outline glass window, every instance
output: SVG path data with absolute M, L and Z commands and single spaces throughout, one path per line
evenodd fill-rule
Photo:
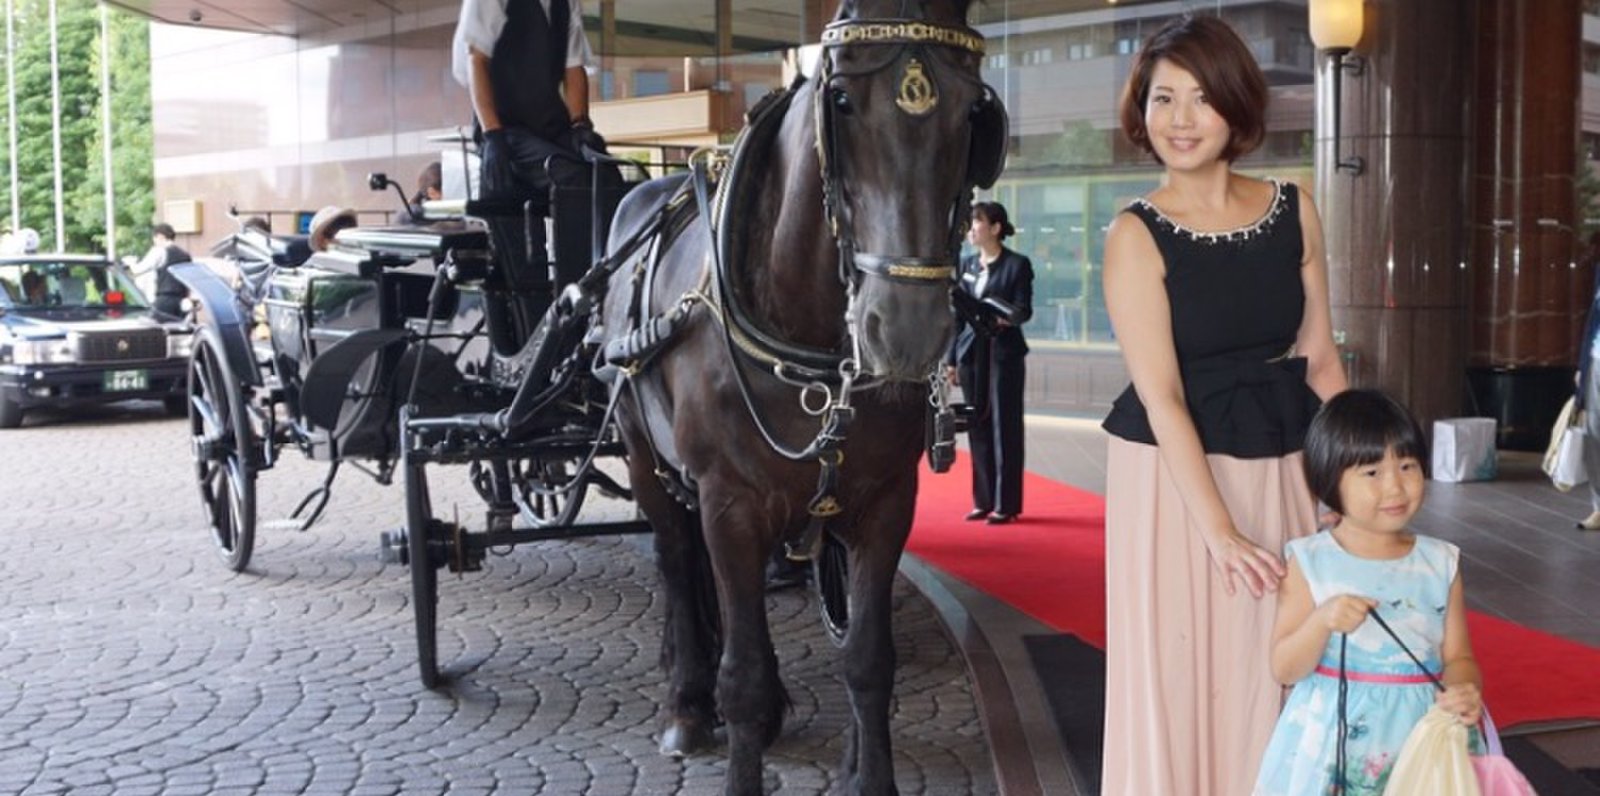
M 662 70 L 646 70 L 642 69 L 633 71 L 633 97 L 645 97 L 665 94 L 670 92 L 671 88 L 668 71 Z

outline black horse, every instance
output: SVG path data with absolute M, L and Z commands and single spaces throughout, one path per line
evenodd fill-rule
M 848 625 L 842 640 L 852 713 L 843 766 L 850 793 L 894 794 L 889 715 L 895 665 L 891 629 L 891 585 L 911 525 L 929 403 L 929 382 L 953 328 L 950 286 L 974 185 L 991 186 L 1005 157 L 1005 110 L 978 75 L 984 40 L 965 24 L 970 0 L 847 0 L 826 30 L 817 74 L 756 107 L 711 196 L 704 177 L 658 181 L 635 191 L 617 212 L 613 242 L 653 223 L 665 228 L 657 243 L 614 273 L 602 312 L 608 359 L 623 373 L 618 413 L 637 501 L 653 526 L 665 591 L 666 626 L 662 654 L 670 679 L 662 753 L 686 756 L 710 746 L 719 715 L 729 730 L 728 794 L 761 793 L 763 750 L 778 737 L 788 700 L 780 682 L 765 607 L 763 566 L 781 542 L 803 555 L 828 543 L 848 552 Z

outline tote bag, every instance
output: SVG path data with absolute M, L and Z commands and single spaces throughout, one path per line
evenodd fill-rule
M 1574 411 L 1574 400 L 1569 398 L 1563 407 L 1552 430 L 1551 440 L 1545 455 L 1542 468 L 1557 489 L 1566 492 L 1588 480 L 1583 461 L 1583 447 L 1585 435 L 1582 422 L 1583 413 Z
M 1482 796 L 1537 796 L 1536 792 L 1528 781 L 1504 754 L 1497 730 L 1486 708 L 1483 713 L 1482 732 L 1486 747 L 1486 754 L 1471 757 L 1471 763 L 1477 777 Z
M 1434 705 L 1415 725 L 1398 754 L 1386 784 L 1383 796 L 1482 796 L 1477 775 L 1468 752 L 1468 728 L 1457 721 L 1456 717 Z

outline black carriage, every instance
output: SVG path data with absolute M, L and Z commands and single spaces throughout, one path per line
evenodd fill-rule
M 201 499 L 216 544 L 230 570 L 242 571 L 250 561 L 257 531 L 255 480 L 289 448 L 328 465 L 326 477 L 284 518 L 261 527 L 306 529 L 320 517 L 341 467 L 356 468 L 387 485 L 400 469 L 406 492 L 405 525 L 382 535 L 384 560 L 410 566 L 421 678 L 430 688 L 439 681 L 435 655 L 437 570 L 479 570 L 487 550 L 541 540 L 649 531 L 643 520 L 576 523 L 589 489 L 627 500 L 630 490 L 596 464 L 624 455 L 608 416 L 613 394 L 589 372 L 596 343 L 584 341 L 593 296 L 603 290 L 602 243 L 614 206 L 637 182 L 605 187 L 561 188 L 525 201 L 435 201 L 420 210 L 424 225 L 341 229 L 326 251 L 313 252 L 303 236 L 275 236 L 248 225 L 212 250 L 238 269 L 232 281 L 199 263 L 172 268 L 199 300 L 202 323 L 188 367 L 189 429 Z M 428 465 L 464 465 L 487 511 L 481 528 L 433 517 L 428 488 Z M 553 259 L 530 246 L 526 225 L 543 223 L 551 218 Z M 390 184 L 374 174 L 374 189 Z

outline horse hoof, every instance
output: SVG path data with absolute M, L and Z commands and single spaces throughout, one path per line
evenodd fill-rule
M 662 755 L 679 759 L 688 757 L 710 748 L 714 742 L 714 735 L 708 727 L 700 723 L 674 722 L 664 731 L 660 744 L 659 750 Z

